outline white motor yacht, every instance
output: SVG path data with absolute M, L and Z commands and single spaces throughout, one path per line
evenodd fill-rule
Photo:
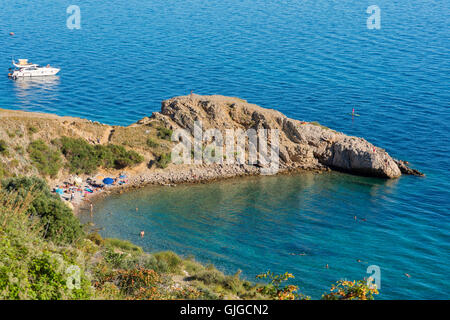
M 16 67 L 14 70 L 10 69 L 12 72 L 9 73 L 8 76 L 15 79 L 22 77 L 32 77 L 51 76 L 56 75 L 60 70 L 59 68 L 55 68 L 48 65 L 44 67 L 33 63 L 29 63 L 27 59 L 19 59 L 19 61 L 17 64 L 13 59 L 12 64 Z

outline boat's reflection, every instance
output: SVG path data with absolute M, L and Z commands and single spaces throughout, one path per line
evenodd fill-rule
M 23 91 L 31 89 L 35 89 L 50 90 L 55 89 L 59 84 L 60 80 L 59 76 L 44 76 L 42 77 L 17 78 L 14 82 L 15 86 L 19 91 Z
M 42 104 L 46 104 L 50 101 L 55 101 L 58 99 L 58 95 L 60 80 L 59 76 L 46 76 L 42 77 L 18 78 L 16 80 L 12 80 L 14 84 L 14 90 L 18 101 L 22 104 L 22 108 L 26 110 L 37 106 L 42 107 Z

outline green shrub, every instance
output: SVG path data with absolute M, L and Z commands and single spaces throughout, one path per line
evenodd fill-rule
M 51 257 L 46 251 L 45 253 L 32 259 L 29 264 L 29 278 L 31 278 L 31 287 L 33 291 L 37 293 L 36 299 L 43 300 L 54 300 L 62 298 L 62 292 L 66 284 L 66 277 L 56 269 L 57 266 L 56 261 L 52 261 Z
M 28 206 L 27 213 L 33 217 L 38 217 L 42 232 L 42 236 L 47 239 L 50 239 L 57 243 L 71 243 L 85 235 L 83 229 L 78 219 L 73 214 L 71 209 L 65 205 L 59 197 L 51 193 L 45 181 L 35 177 L 22 177 L 20 178 L 11 178 L 3 181 L 2 185 L 5 191 L 16 194 L 17 197 L 16 202 L 24 201 L 30 194 L 34 195 L 33 199 Z
M 154 255 L 150 254 L 144 254 L 138 258 L 137 265 L 141 266 L 148 269 L 152 269 L 156 271 L 160 271 L 160 269 L 158 265 L 158 262 Z
M 2 179 L 10 176 L 12 174 L 9 171 L 1 161 L 0 164 L 0 179 Z
M 29 126 L 28 128 L 28 132 L 31 134 L 37 133 L 38 131 L 38 129 L 37 128 L 33 126 Z
M 83 271 L 83 267 L 76 264 L 73 254 L 78 255 L 71 247 L 67 248 L 56 246 L 51 242 L 45 241 L 42 237 L 41 228 L 36 228 L 36 219 L 31 218 L 28 212 L 28 207 L 33 198 L 34 194 L 27 198 L 20 200 L 21 196 L 15 193 L 0 192 L 0 222 L 2 226 L 0 230 L 0 300 L 9 299 L 88 299 L 91 295 L 90 282 Z M 77 268 L 80 272 L 75 283 L 81 285 L 74 288 L 68 288 L 69 275 L 67 272 L 71 268 Z
M 167 262 L 168 261 L 162 260 L 156 260 L 157 262 L 155 270 L 157 270 L 161 273 L 168 273 L 170 272 L 170 268 Z
M 297 299 L 305 300 L 309 300 L 310 297 L 297 292 L 298 290 L 298 286 L 292 285 L 286 285 L 282 286 L 282 283 L 285 282 L 294 277 L 292 274 L 287 272 L 283 274 L 276 274 L 270 271 L 265 272 L 256 276 L 257 279 L 268 279 L 269 281 L 268 285 L 261 287 L 258 291 L 263 294 L 270 297 L 271 299 L 280 300 L 299 300 Z
M 122 294 L 129 299 L 147 300 L 160 299 L 164 297 L 163 293 L 160 289 L 160 285 L 162 281 L 161 276 L 153 270 L 142 268 L 134 268 L 136 269 L 122 270 L 115 270 L 107 274 L 102 275 L 95 286 L 101 290 L 110 283 L 116 284 Z
M 236 294 L 238 294 L 244 291 L 245 291 L 243 284 L 243 282 L 240 278 L 241 270 L 238 270 L 235 275 L 230 276 L 226 276 L 224 281 L 223 282 L 223 287 L 227 289 Z
M 115 268 L 124 269 L 124 270 L 136 268 L 142 268 L 151 269 L 163 273 L 168 272 L 169 268 L 166 262 L 159 261 L 152 255 L 147 253 L 139 252 L 117 252 L 112 248 L 107 246 L 104 251 L 103 254 L 105 261 L 110 267 Z
M 135 151 L 128 151 L 122 146 L 115 145 L 111 144 L 107 145 L 91 145 L 83 139 L 77 139 L 66 137 L 62 137 L 62 138 L 54 142 L 61 147 L 61 151 L 69 163 L 69 168 L 72 173 L 80 174 L 84 173 L 89 174 L 93 173 L 99 167 L 120 169 L 140 163 L 145 159 Z
M 95 171 L 99 165 L 100 162 L 95 153 L 94 147 L 88 143 L 83 139 L 74 139 L 66 137 L 63 137 L 58 141 L 55 142 L 60 144 L 60 149 L 63 154 L 68 161 L 70 172 L 78 174 L 85 173 L 89 174 Z
M 32 202 L 31 211 L 34 214 L 38 215 L 40 218 L 40 222 L 43 227 L 44 232 L 43 236 L 52 240 L 57 243 L 71 243 L 81 238 L 84 233 L 81 225 L 78 219 L 73 214 L 72 210 L 59 199 L 43 197 L 39 197 Z
M 103 156 L 101 159 L 101 165 L 105 168 L 109 168 L 122 169 L 126 167 L 141 163 L 144 159 L 143 157 L 133 150 L 127 151 L 124 147 L 116 145 L 110 144 L 109 145 L 103 146 L 97 145 L 96 149 L 104 151 Z
M 158 261 L 156 259 L 153 255 L 146 253 L 135 253 L 137 254 L 133 254 L 126 259 L 125 258 L 126 265 L 125 263 L 125 268 L 140 268 L 140 267 L 157 271 L 159 271 Z
M 341 280 L 331 287 L 330 292 L 323 295 L 322 298 L 324 300 L 374 300 L 373 294 L 378 294 L 377 286 L 370 287 L 367 285 L 367 281 L 362 280 L 356 281 L 351 281 Z
M 9 155 L 8 147 L 7 143 L 3 140 L 0 140 L 0 155 L 7 156 Z
M 261 286 L 240 279 L 240 270 L 233 275 L 225 275 L 213 266 L 209 266 L 205 268 L 199 267 L 199 271 L 192 274 L 188 279 L 195 286 L 205 294 L 205 298 L 211 298 L 215 299 L 220 298 L 236 298 L 236 296 L 240 298 L 253 299 L 257 298 L 260 299 L 268 299 L 267 295 L 261 293 Z M 216 298 L 212 297 L 216 294 Z
M 24 148 L 22 146 L 18 145 L 19 146 L 15 146 L 14 149 L 19 155 L 23 155 L 24 151 Z
M 173 133 L 174 132 L 170 129 L 163 127 L 158 127 L 157 130 L 158 131 L 157 136 L 161 139 L 163 139 L 170 140 Z
M 218 270 L 217 269 L 213 269 L 211 270 L 205 270 L 201 271 L 198 273 L 193 275 L 192 278 L 194 280 L 200 281 L 206 284 L 207 285 L 216 284 L 221 285 L 225 282 L 226 278 L 224 274 Z
M 9 162 L 9 166 L 12 168 L 15 168 L 19 166 L 19 161 L 16 159 L 14 159 Z
M 146 144 L 147 142 L 147 145 L 151 148 L 155 148 L 159 146 L 159 143 L 158 143 L 151 138 L 148 138 Z
M 165 262 L 167 265 L 169 273 L 170 272 L 175 273 L 179 272 L 182 262 L 182 260 L 178 255 L 171 251 L 165 251 L 163 252 L 159 252 L 154 254 L 155 257 L 158 262 Z
M 105 246 L 109 246 L 110 247 L 119 249 L 128 252 L 136 252 L 140 253 L 143 252 L 142 248 L 130 242 L 130 241 L 113 238 L 108 238 L 104 239 Z
M 126 260 L 127 254 L 123 253 L 115 252 L 110 248 L 106 248 L 103 253 L 103 255 L 105 262 L 109 265 L 114 268 L 118 268 L 125 269 L 126 263 L 127 265 Z
M 92 233 L 90 233 L 87 237 L 87 239 L 91 240 L 93 242 L 97 245 L 103 245 L 104 243 L 104 239 L 96 232 Z
M 20 138 L 24 137 L 23 136 L 22 130 L 18 129 L 13 132 L 7 130 L 6 132 L 7 132 L 8 137 L 12 139 L 16 137 L 17 135 Z
M 171 153 L 166 153 L 159 155 L 156 160 L 156 162 L 155 162 L 157 167 L 164 169 L 170 164 L 171 160 Z
M 191 275 L 199 272 L 204 270 L 204 266 L 197 262 L 192 260 L 184 260 L 183 263 L 184 269 Z
M 36 177 L 22 177 L 20 178 L 15 178 L 3 180 L 1 182 L 2 187 L 4 191 L 17 193 L 20 199 L 24 198 L 32 191 L 46 197 L 51 197 L 53 196 L 49 189 L 47 183 L 43 179 Z
M 62 161 L 59 152 L 50 148 L 44 141 L 40 140 L 35 140 L 29 144 L 28 148 L 28 152 L 30 156 L 32 162 L 41 174 L 45 176 L 49 176 L 53 177 L 57 175 L 62 165 Z

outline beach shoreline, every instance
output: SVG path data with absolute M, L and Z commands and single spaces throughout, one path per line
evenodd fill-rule
M 217 182 L 232 179 L 240 179 L 249 177 L 266 176 L 261 174 L 258 167 L 245 165 L 241 166 L 237 165 L 236 166 L 213 164 L 211 165 L 206 165 L 178 168 L 169 168 L 162 170 L 152 172 L 133 175 L 128 177 L 128 182 L 120 185 L 110 185 L 100 191 L 92 193 L 87 193 L 78 201 L 70 202 L 75 216 L 78 216 L 82 210 L 90 210 L 90 204 L 93 204 L 95 209 L 95 203 L 100 200 L 114 194 L 120 194 L 150 186 L 159 187 L 174 187 L 178 185 L 185 185 Z M 277 173 L 270 176 L 303 174 L 308 173 L 319 174 L 332 171 L 326 167 L 314 169 L 308 168 L 282 169 Z

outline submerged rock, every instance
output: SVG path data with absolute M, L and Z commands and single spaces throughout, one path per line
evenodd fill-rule
M 423 173 L 415 169 L 410 168 L 408 165 L 409 164 L 407 161 L 399 160 L 395 160 L 395 161 L 399 168 L 402 173 L 405 174 L 419 176 L 426 176 Z

